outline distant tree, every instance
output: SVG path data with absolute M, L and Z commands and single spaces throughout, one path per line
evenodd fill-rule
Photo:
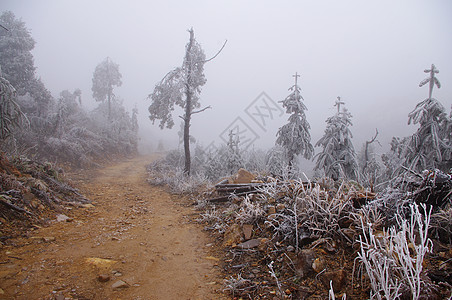
M 35 69 L 33 57 L 31 52 L 35 46 L 35 42 L 25 25 L 25 23 L 20 20 L 16 19 L 15 15 L 10 11 L 5 11 L 0 16 L 0 24 L 3 26 L 0 29 L 0 64 L 2 67 L 4 78 L 7 80 L 16 88 L 18 95 L 23 95 L 28 91 L 28 87 L 35 78 Z
M 16 91 L 14 87 L 9 83 L 9 81 L 2 76 L 2 72 L 0 67 L 0 139 L 2 142 L 12 135 L 14 128 L 19 127 L 27 120 L 26 116 L 24 115 L 16 101 Z
M 446 111 L 442 104 L 432 96 L 433 89 L 435 85 L 439 88 L 441 87 L 439 80 L 434 76 L 439 72 L 433 64 L 431 68 L 423 71 L 427 73 L 431 75 L 419 84 L 420 88 L 429 82 L 429 94 L 427 99 L 417 104 L 414 110 L 408 114 L 408 124 L 419 124 L 419 128 L 411 137 L 408 143 L 406 153 L 405 166 L 414 171 L 421 171 L 428 168 L 439 168 L 452 159 L 451 120 L 447 115 Z
M 230 174 L 232 174 L 237 171 L 240 167 L 242 163 L 242 161 L 240 151 L 240 140 L 238 132 L 233 133 L 235 132 L 232 130 L 230 130 L 229 135 L 229 139 L 227 143 L 226 163 L 228 172 Z
M 206 79 L 204 75 L 204 64 L 213 59 L 222 51 L 224 45 L 216 55 L 207 61 L 204 52 L 200 45 L 195 38 L 193 29 L 189 29 L 190 38 L 185 50 L 185 55 L 182 66 L 170 71 L 155 87 L 153 93 L 148 96 L 152 101 L 148 109 L 150 114 L 149 118 L 153 122 L 160 120 L 159 128 L 172 128 L 174 125 L 172 114 L 175 105 L 180 106 L 184 111 L 184 115 L 179 117 L 184 121 L 183 139 L 184 143 L 184 154 L 185 158 L 184 169 L 185 174 L 190 175 L 191 160 L 190 153 L 190 134 L 189 132 L 192 116 L 209 108 L 210 106 L 200 109 L 200 105 L 199 98 L 202 86 L 206 83 Z
M 315 170 L 323 169 L 326 176 L 330 177 L 336 180 L 342 176 L 353 179 L 357 177 L 358 166 L 356 159 L 356 154 L 351 140 L 352 134 L 349 128 L 352 124 L 351 119 L 351 115 L 344 107 L 341 112 L 341 105 L 345 104 L 338 96 L 335 106 L 337 106 L 337 112 L 334 116 L 330 117 L 326 120 L 327 125 L 323 137 L 317 142 L 315 146 L 320 146 L 324 149 L 316 155 L 317 159 L 315 167 Z
M 121 80 L 122 76 L 119 70 L 119 65 L 115 63 L 108 57 L 97 66 L 96 67 L 93 75 L 92 84 L 92 88 L 93 96 L 96 101 L 104 102 L 106 99 L 108 104 L 108 116 L 110 120 L 111 114 L 111 102 L 114 96 L 113 91 L 113 86 L 121 86 L 122 82 Z
M 290 89 L 291 93 L 285 100 L 281 101 L 283 105 L 286 109 L 286 113 L 291 114 L 288 120 L 290 122 L 278 129 L 276 143 L 286 149 L 288 157 L 289 166 L 291 167 L 294 159 L 296 155 L 302 154 L 304 158 L 311 159 L 314 153 L 314 149 L 311 143 L 311 137 L 309 132 L 310 126 L 306 119 L 305 110 L 308 110 L 302 101 L 304 100 L 300 93 L 300 88 L 297 84 L 297 79 L 300 75 L 296 74 L 294 75 L 295 79 L 295 83 Z

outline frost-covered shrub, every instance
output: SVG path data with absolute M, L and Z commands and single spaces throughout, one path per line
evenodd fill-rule
M 265 211 L 263 207 L 262 203 L 255 201 L 250 200 L 249 196 L 246 196 L 240 204 L 240 208 L 236 213 L 236 221 L 241 224 L 252 224 L 256 223 L 261 220 L 262 220 L 265 215 Z
M 300 181 L 291 181 L 288 185 L 275 185 L 271 192 L 265 191 L 267 197 L 277 199 L 280 195 L 284 195 L 284 202 L 286 206 L 284 213 L 276 213 L 275 217 L 265 222 L 274 229 L 275 235 L 284 240 L 288 240 L 298 246 L 298 240 L 304 236 L 313 236 L 331 238 L 336 238 L 342 236 L 340 223 L 349 220 L 354 209 L 344 183 L 335 191 L 326 191 L 320 188 L 320 184 L 315 184 L 310 182 L 306 184 Z

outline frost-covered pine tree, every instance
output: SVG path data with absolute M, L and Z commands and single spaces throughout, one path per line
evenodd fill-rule
M 451 120 L 450 116 L 448 117 L 444 107 L 438 100 L 432 97 L 433 89 L 435 85 L 440 89 L 441 85 L 435 75 L 440 73 L 432 63 L 431 68 L 423 71 L 431 75 L 419 83 L 420 88 L 429 82 L 429 94 L 427 99 L 417 104 L 415 108 L 408 116 L 409 117 L 408 124 L 419 124 L 419 129 L 410 137 L 406 150 L 406 154 L 405 165 L 413 171 L 421 171 L 425 169 L 439 168 L 449 166 L 452 158 L 451 124 Z
M 314 149 L 311 143 L 311 137 L 309 132 L 310 126 L 306 118 L 305 111 L 307 108 L 303 102 L 304 100 L 300 93 L 301 90 L 297 83 L 297 80 L 300 75 L 296 74 L 294 75 L 295 79 L 295 84 L 288 89 L 292 92 L 287 96 L 285 100 L 281 101 L 284 108 L 286 108 L 286 113 L 291 114 L 288 120 L 289 122 L 283 126 L 278 130 L 276 143 L 286 149 L 288 158 L 289 166 L 292 166 L 295 156 L 302 154 L 304 158 L 311 159 L 314 153 Z
M 351 140 L 352 134 L 349 128 L 352 124 L 351 119 L 352 115 L 344 107 L 341 111 L 341 107 L 344 103 L 339 96 L 335 104 L 337 107 L 337 112 L 334 116 L 330 117 L 326 120 L 327 125 L 323 137 L 317 142 L 315 146 L 320 146 L 324 149 L 314 157 L 318 158 L 315 166 L 315 170 L 324 169 L 325 176 L 333 178 L 335 180 L 344 176 L 348 178 L 353 179 L 357 177 L 358 167 L 356 159 L 356 155 L 353 144 Z

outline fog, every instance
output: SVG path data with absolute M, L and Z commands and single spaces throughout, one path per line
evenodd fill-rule
M 115 92 L 129 109 L 138 106 L 140 118 L 141 151 L 153 150 L 161 139 L 168 148 L 177 146 L 179 125 L 177 115 L 175 129 L 162 131 L 149 121 L 147 108 L 151 102 L 146 98 L 169 70 L 181 65 L 189 36 L 187 29 L 193 27 L 197 39 L 202 45 L 207 57 L 213 56 L 228 39 L 227 45 L 218 57 L 205 65 L 206 83 L 201 94 L 202 107 L 209 105 L 213 108 L 197 115 L 192 120 L 191 134 L 204 146 L 222 143 L 221 135 L 235 120 L 255 133 L 254 147 L 267 147 L 274 144 L 277 129 L 286 122 L 288 115 L 281 115 L 278 110 L 262 124 L 252 112 L 263 96 L 269 104 L 281 101 L 289 94 L 288 88 L 293 85 L 295 71 L 302 76 L 298 80 L 306 106 L 313 144 L 321 137 L 325 128 L 325 119 L 335 113 L 334 102 L 339 95 L 353 116 L 354 149 L 359 150 L 364 141 L 371 138 L 378 127 L 380 143 L 386 148 L 392 136 L 406 136 L 415 131 L 417 126 L 407 126 L 408 114 L 417 103 L 428 97 L 428 87 L 419 88 L 419 82 L 428 76 L 422 71 L 435 64 L 440 72 L 437 76 L 442 84 L 441 89 L 434 89 L 434 96 L 450 111 L 452 100 L 452 1 L 190 1 L 40 1 L 2 0 L 1 11 L 10 10 L 26 24 L 36 42 L 33 53 L 38 75 L 56 98 L 63 89 L 81 89 L 83 105 L 88 108 L 95 106 L 91 90 L 93 70 L 107 56 L 119 65 L 123 83 Z

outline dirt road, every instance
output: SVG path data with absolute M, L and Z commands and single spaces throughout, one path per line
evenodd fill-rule
M 2 247 L 0 255 L 0 299 L 222 299 L 221 288 L 221 278 L 219 274 L 216 257 L 210 253 L 210 241 L 200 226 L 195 224 L 196 213 L 193 208 L 185 202 L 157 187 L 153 187 L 146 183 L 145 165 L 151 161 L 151 157 L 138 157 L 92 172 L 89 179 L 86 172 L 74 177 L 76 185 L 93 203 L 94 207 L 79 208 L 63 212 L 72 219 L 52 223 L 50 226 L 31 231 L 28 238 L 14 240 L 15 245 Z M 125 287 L 114 287 L 119 284 Z

